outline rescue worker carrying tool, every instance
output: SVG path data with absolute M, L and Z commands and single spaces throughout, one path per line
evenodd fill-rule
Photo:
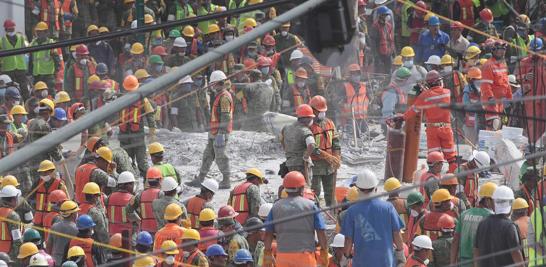
M 443 77 L 436 71 L 429 71 L 425 77 L 427 85 L 425 91 L 418 95 L 413 105 L 403 114 L 398 114 L 393 117 L 391 123 L 394 121 L 406 120 L 415 116 L 423 110 L 426 120 L 426 126 L 427 146 L 428 152 L 439 151 L 443 153 L 445 158 L 449 164 L 449 172 L 453 172 L 457 166 L 456 161 L 456 154 L 452 128 L 451 127 L 451 115 L 450 110 L 439 107 L 440 104 L 449 105 L 451 100 L 451 94 L 450 90 L 443 87 Z
M 219 188 L 218 182 L 213 179 L 205 179 L 201 185 L 201 190 L 199 194 L 187 200 L 184 204 L 187 208 L 189 217 L 190 215 L 191 228 L 198 229 L 200 228 L 200 215 L 203 210 L 207 208 L 212 209 L 214 208 L 211 202 L 214 196 L 217 192 Z
M 32 195 L 30 195 L 29 199 L 34 199 L 35 205 L 35 213 L 33 223 L 38 226 L 42 226 L 44 217 L 50 210 L 47 204 L 49 195 L 55 190 L 60 189 L 67 193 L 66 187 L 64 183 L 57 175 L 55 166 L 52 161 L 47 160 L 43 160 L 40 164 L 38 171 L 40 178 L 36 181 L 32 187 L 37 189 Z
M 246 181 L 236 186 L 230 193 L 228 201 L 228 205 L 232 206 L 238 214 L 234 219 L 242 225 L 244 225 L 248 218 L 257 217 L 261 202 L 261 198 L 259 186 L 262 184 L 267 184 L 268 182 L 263 173 L 258 168 L 251 168 L 246 171 Z
M 15 258 L 22 243 L 22 235 L 19 224 L 21 220 L 18 214 L 14 210 L 17 205 L 18 198 L 21 192 L 12 185 L 6 185 L 0 191 L 0 196 L 1 200 L 0 205 L 0 215 L 2 218 L 6 218 L 10 220 L 9 222 L 4 220 L 0 221 L 0 252 L 4 252 L 9 254 L 11 258 Z
M 153 211 L 152 204 L 154 200 L 159 198 L 161 194 L 160 183 L 162 176 L 161 172 L 158 168 L 154 167 L 150 167 L 147 171 L 146 178 L 147 187 L 142 191 L 138 192 L 134 197 L 129 203 L 126 208 L 128 213 L 137 212 L 141 220 L 140 230 L 146 231 L 154 235 L 158 228 L 157 223 L 155 219 Z
M 133 224 L 140 224 L 141 219 L 134 211 L 129 213 L 126 208 L 130 201 L 134 201 L 134 194 L 133 196 L 135 179 L 134 175 L 130 172 L 124 172 L 119 175 L 117 183 L 117 190 L 111 194 L 109 198 L 105 201 L 105 205 L 107 208 L 107 212 L 109 223 L 109 232 L 111 235 L 117 233 L 122 233 L 122 231 L 127 230 L 131 239 L 134 232 Z

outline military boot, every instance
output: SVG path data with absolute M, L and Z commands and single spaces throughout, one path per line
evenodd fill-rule
M 229 174 L 223 174 L 223 179 L 219 184 L 219 189 L 229 189 L 231 188 L 231 184 L 229 176 Z
M 206 177 L 206 174 L 200 173 L 198 174 L 200 175 L 196 175 L 193 180 L 186 182 L 185 183 L 186 186 L 197 187 L 201 187 L 201 183 L 203 182 L 205 177 Z

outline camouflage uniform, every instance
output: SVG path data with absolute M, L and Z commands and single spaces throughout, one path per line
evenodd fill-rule
M 180 66 L 190 61 L 190 58 L 187 56 L 181 56 L 177 54 L 170 54 L 172 55 L 168 55 L 165 60 L 165 65 L 170 67 L 179 66 Z
M 303 125 L 297 121 L 291 124 L 284 127 L 281 132 L 281 142 L 285 151 L 286 161 L 286 165 L 289 171 L 298 171 L 304 174 L 307 173 L 304 166 L 305 166 L 303 157 L 306 152 L 307 147 L 305 139 L 313 135 L 311 131 L 307 126 Z M 308 179 L 311 177 L 305 177 Z
M 224 248 L 228 253 L 228 265 L 234 265 L 234 258 L 237 250 L 242 249 L 249 249 L 249 245 L 245 237 L 238 233 L 236 233 L 230 237 L 225 243 L 228 247 L 224 246 Z
M 96 225 L 94 228 L 94 234 L 93 238 L 99 242 L 104 243 L 109 243 L 108 221 L 105 208 L 98 200 L 93 207 L 89 209 L 88 214 L 92 218 Z
M 27 224 L 32 222 L 32 219 L 27 219 L 31 217 L 32 217 L 33 209 L 32 207 L 24 197 L 20 196 L 18 199 L 18 204 L 15 210 L 21 219 L 22 222 Z
M 199 250 L 196 247 L 197 255 L 193 258 L 192 262 L 187 262 L 189 257 L 196 251 L 193 252 L 183 251 L 183 263 L 188 264 L 192 266 L 205 267 L 209 267 L 207 258 L 204 253 Z
M 250 185 L 252 186 L 249 186 L 246 192 L 247 199 L 249 208 L 249 212 L 248 214 L 249 218 L 254 217 L 258 217 L 258 211 L 261 204 L 261 199 L 260 190 L 259 186 L 255 185 Z
M 256 266 L 262 266 L 263 262 L 263 260 L 265 245 L 262 241 L 258 241 L 255 248 L 250 248 L 250 250 L 252 254 L 255 265 Z
M 446 266 L 450 265 L 450 252 L 452 244 L 453 238 L 452 236 L 442 236 L 432 242 L 432 245 L 434 249 L 432 252 L 433 256 L 430 266 L 434 267 L 435 266 Z
M 19 251 L 19 248 L 22 244 L 22 234 L 20 229 L 20 225 L 8 222 L 7 223 L 8 229 L 5 229 L 9 232 L 4 234 L 8 235 L 9 234 L 12 238 L 11 249 L 8 254 L 9 254 L 10 258 L 15 259 L 16 259 Z M 11 221 L 17 222 L 21 222 L 21 220 L 17 212 L 13 211 L 6 217 Z M 11 208 L 10 206 L 0 201 L 0 207 L 7 208 Z
M 247 99 L 248 104 L 248 108 L 247 117 L 243 125 L 243 130 L 262 131 L 267 131 L 266 127 L 263 122 L 262 118 L 262 114 L 270 110 L 270 106 L 272 102 L 274 93 L 274 89 L 270 86 L 265 83 L 261 82 L 255 83 L 250 83 L 244 86 L 244 93 Z
M 116 164 L 117 165 L 116 169 L 116 173 L 121 173 L 125 171 L 128 171 L 132 173 L 137 177 L 139 174 L 137 170 L 127 152 L 123 148 L 119 147 L 114 147 L 116 148 L 111 148 L 112 150 L 113 156 L 113 160 Z
M 165 208 L 171 203 L 175 203 L 181 206 L 183 212 L 182 216 L 183 220 L 187 218 L 187 214 L 185 206 L 175 197 L 171 196 L 167 196 L 165 195 L 160 198 L 156 199 L 152 202 L 153 212 L 154 210 L 154 216 L 156 220 L 158 225 L 158 229 L 159 229 L 163 228 L 165 224 L 164 215 Z
M 58 145 L 45 152 L 34 157 L 29 162 L 30 168 L 31 170 L 30 175 L 30 179 L 34 179 L 34 177 L 39 177 L 37 171 L 39 164 L 44 160 L 51 160 L 55 162 L 62 160 L 61 146 Z M 30 121 L 28 128 L 29 133 L 28 138 L 29 144 L 48 134 L 52 132 L 50 125 L 41 117 L 39 116 Z M 31 184 L 34 182 L 33 180 Z
M 95 168 L 91 173 L 89 181 L 97 183 L 101 188 L 111 187 L 115 187 L 115 183 L 116 179 L 114 176 L 109 174 L 105 171 L 99 168 Z
M 273 112 L 280 112 L 281 110 L 282 102 L 281 91 L 282 85 L 282 81 L 280 78 L 280 74 L 278 70 L 274 70 L 274 73 L 269 75 L 264 78 L 263 79 L 265 83 L 267 80 L 271 80 L 271 86 L 273 89 L 273 96 L 269 110 Z
M 147 57 L 145 56 L 135 56 L 133 55 L 128 59 L 123 68 L 125 74 L 133 74 L 139 69 L 146 69 L 147 65 Z
M 319 196 L 323 187 L 324 191 L 324 197 L 326 205 L 329 206 L 336 203 L 333 203 L 334 195 L 334 191 L 336 179 L 336 171 L 338 170 L 332 168 L 325 160 L 314 160 L 312 170 L 313 174 L 311 187 L 317 196 Z M 338 134 L 336 129 L 334 128 L 332 140 L 332 151 L 340 152 L 341 148 Z M 328 119 L 326 118 L 320 121 L 315 120 L 314 124 L 317 123 L 323 130 Z M 319 137 L 315 136 L 315 141 L 317 144 L 320 142 Z M 320 187 L 322 182 L 322 188 Z

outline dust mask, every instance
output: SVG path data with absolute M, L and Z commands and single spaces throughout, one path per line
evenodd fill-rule
M 71 54 L 74 59 L 76 58 L 76 52 L 72 52 Z
M 13 104 L 15 105 L 19 105 L 20 103 L 19 99 L 18 101 L 17 99 L 16 102 L 15 100 Z
M 297 82 L 297 87 L 302 88 L 305 86 L 305 82 L 299 81 L 301 82 Z
M 318 115 L 318 119 L 323 120 L 326 116 L 326 112 L 319 112 Z
M 429 259 L 425 259 L 423 262 L 424 265 L 428 265 L 430 261 Z
M 419 212 L 413 209 L 411 209 L 410 212 L 410 216 L 413 217 L 417 217 L 419 214 Z
M 451 73 L 453 71 L 453 67 L 451 66 L 447 66 L 443 68 L 444 73 Z
M 48 91 L 47 90 L 43 90 L 40 92 L 40 96 L 44 98 L 46 98 L 48 95 Z
M 403 62 L 403 66 L 407 68 L 412 68 L 414 64 L 413 60 L 408 60 Z
M 286 37 L 288 33 L 287 31 L 281 31 L 281 36 Z
M 174 264 L 175 260 L 175 257 L 173 256 L 169 256 L 165 258 L 165 263 L 169 264 L 170 265 Z
M 81 59 L 80 62 L 81 65 L 87 65 L 87 59 Z
M 234 35 L 226 35 L 225 38 L 226 41 L 230 41 L 234 39 Z
M 12 37 L 16 35 L 16 32 L 12 31 L 14 32 L 6 32 L 7 35 Z
M 52 178 L 48 175 L 44 175 L 46 176 L 40 176 L 40 178 L 46 182 L 50 181 L 51 179 Z

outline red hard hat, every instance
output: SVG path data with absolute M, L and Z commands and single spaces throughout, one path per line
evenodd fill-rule
M 262 41 L 263 45 L 273 46 L 276 45 L 276 41 L 275 41 L 274 37 L 270 36 L 272 35 L 267 35 L 267 37 L 266 35 Z
M 292 171 L 288 173 L 284 176 L 283 183 L 283 187 L 286 188 L 297 188 L 304 187 L 306 183 L 305 178 L 302 173 L 301 173 L 297 171 Z
M 311 107 L 307 104 L 300 104 L 296 109 L 296 113 L 298 118 L 303 118 L 307 117 L 314 118 L 315 116 Z
M 481 19 L 489 23 L 491 23 L 493 20 L 493 14 L 491 10 L 487 8 L 485 8 L 479 12 L 479 15 Z
M 455 221 L 453 217 L 447 214 L 443 214 L 438 220 L 437 224 L 438 228 L 443 229 L 454 229 L 455 227 Z
M 423 1 L 418 1 L 417 3 L 416 1 L 416 6 L 426 10 L 427 8 L 428 10 L 428 8 L 425 2 Z M 419 11 L 421 11 L 420 9 Z
M 432 163 L 443 162 L 445 161 L 443 153 L 438 151 L 434 151 L 429 153 L 428 152 L 427 159 L 427 163 Z
M 162 175 L 161 170 L 155 167 L 149 167 L 146 173 L 146 179 L 161 179 L 162 177 Z
M 81 44 L 76 47 L 76 54 L 79 55 L 89 55 L 89 52 L 87 46 L 83 44 Z
M 352 72 L 360 72 L 361 70 L 359 65 L 357 64 L 350 64 L 348 67 L 349 71 Z
M 455 29 L 459 30 L 464 28 L 463 24 L 462 23 L 458 21 L 454 21 L 451 25 L 451 29 Z
M 233 218 L 239 215 L 234 209 L 233 207 L 229 205 L 224 205 L 226 206 L 222 206 L 218 211 L 218 219 Z
M 255 68 L 256 67 L 256 63 L 253 59 L 249 58 L 245 58 L 243 62 L 243 63 L 245 67 L 245 69 L 250 70 Z
M 4 28 L 7 29 L 11 29 L 15 28 L 16 25 L 14 21 L 10 19 L 6 19 L 4 22 Z
M 268 57 L 261 56 L 260 58 L 259 56 L 257 63 L 258 67 L 266 66 L 270 66 L 271 64 L 272 63 L 270 58 Z
M 63 190 L 58 189 L 51 192 L 48 197 L 48 201 L 51 203 L 59 203 L 68 200 L 68 198 L 66 194 Z
M 320 112 L 324 112 L 327 111 L 327 103 L 326 99 L 323 96 L 317 95 L 310 99 L 309 104 L 311 107 Z
M 162 46 L 157 46 L 152 49 L 152 55 L 166 56 L 169 54 L 165 51 L 167 50 Z
M 364 0 L 358 0 L 358 6 L 365 6 L 366 5 L 366 1 Z
M 427 83 L 433 83 L 438 81 L 442 79 L 442 77 L 437 71 L 433 70 L 427 73 L 425 79 Z

